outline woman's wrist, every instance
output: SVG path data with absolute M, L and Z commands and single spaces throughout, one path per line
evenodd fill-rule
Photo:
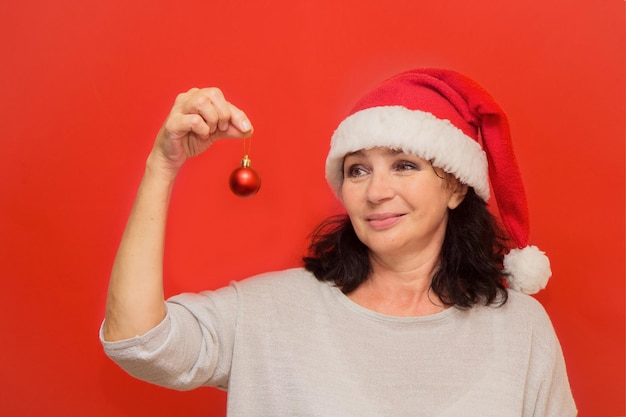
M 144 178 L 148 178 L 160 182 L 173 184 L 181 167 L 175 167 L 168 161 L 164 157 L 153 152 L 151 152 L 147 159 L 144 174 Z

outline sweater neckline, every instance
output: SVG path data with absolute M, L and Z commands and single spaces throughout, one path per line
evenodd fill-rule
M 366 308 L 353 301 L 348 297 L 336 286 L 329 283 L 330 290 L 340 303 L 353 312 L 359 315 L 369 319 L 390 323 L 401 324 L 423 324 L 432 323 L 445 320 L 454 315 L 460 310 L 453 306 L 434 314 L 422 316 L 411 316 L 407 317 L 386 315 Z

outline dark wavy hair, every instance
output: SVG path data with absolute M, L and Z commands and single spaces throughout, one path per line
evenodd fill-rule
M 433 276 L 431 288 L 445 304 L 464 308 L 468 308 L 478 303 L 503 305 L 509 299 L 504 282 L 505 274 L 502 269 L 503 256 L 507 249 L 507 237 L 497 220 L 488 209 L 486 204 L 475 192 L 472 187 L 468 187 L 468 192 L 460 205 L 448 213 L 448 222 L 441 251 L 440 267 Z M 371 268 L 368 248 L 359 240 L 347 215 L 343 214 L 327 218 L 313 231 L 307 257 L 303 257 L 304 267 L 319 280 L 325 282 L 332 282 L 346 294 L 353 291 L 368 278 Z

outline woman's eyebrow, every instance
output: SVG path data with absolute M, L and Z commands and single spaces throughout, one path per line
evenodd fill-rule
M 360 150 L 356 151 L 348 153 L 344 156 L 344 160 L 349 157 L 354 156 L 362 156 L 363 154 L 363 150 Z
M 394 155 L 398 154 L 405 153 L 403 150 L 394 148 L 386 148 L 386 153 Z M 345 157 L 352 156 L 362 156 L 365 150 L 369 150 L 367 149 L 359 149 L 361 150 L 354 151 L 346 154 Z

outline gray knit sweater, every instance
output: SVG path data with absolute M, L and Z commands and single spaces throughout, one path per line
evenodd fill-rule
M 502 307 L 477 306 L 467 310 L 452 308 L 431 316 L 407 318 L 385 316 L 360 307 L 331 285 L 320 282 L 301 268 L 258 276 L 212 292 L 179 295 L 168 300 L 166 319 L 145 335 L 117 342 L 103 342 L 106 353 L 129 373 L 140 379 L 175 389 L 190 389 L 204 384 L 228 389 L 228 415 L 234 417 L 305 416 L 336 417 L 453 417 L 576 416 L 576 409 L 571 394 L 561 349 L 548 316 L 536 299 L 511 291 L 508 302 Z

